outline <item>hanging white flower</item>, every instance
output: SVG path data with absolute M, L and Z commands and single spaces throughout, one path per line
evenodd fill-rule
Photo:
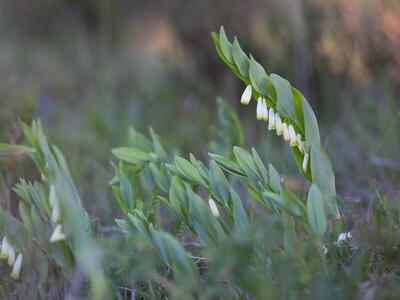
M 14 264 L 15 260 L 15 251 L 13 247 L 9 244 L 8 245 L 8 250 L 7 248 L 8 256 L 8 265 L 11 266 Z
M 256 112 L 256 116 L 257 120 L 262 120 L 263 118 L 263 98 L 261 97 L 259 97 L 257 103 Z
M 271 130 L 275 129 L 276 128 L 275 125 L 275 114 L 273 109 L 272 106 L 269 110 L 269 120 L 268 129 Z
M 220 216 L 218 208 L 214 200 L 210 198 L 209 199 L 208 201 L 210 209 L 212 213 L 215 217 L 219 217 Z
M 296 133 L 293 126 L 291 125 L 290 124 L 288 128 L 289 132 L 290 142 L 290 146 L 294 147 L 295 146 L 297 145 L 297 138 Z
M 242 95 L 241 100 L 241 104 L 248 105 L 250 102 L 251 101 L 252 89 L 251 85 L 248 85 L 245 89 Z
M 12 269 L 11 275 L 10 276 L 15 279 L 18 279 L 20 275 L 20 273 L 22 266 L 23 256 L 20 252 L 20 255 L 19 253 Z
M 280 115 L 277 113 L 275 113 L 275 123 L 277 135 L 280 136 L 283 134 L 283 126 Z
M 60 222 L 61 218 L 61 213 L 59 203 L 57 199 L 53 204 L 52 211 L 52 221 L 56 223 Z
M 9 245 L 6 237 L 4 237 L 2 243 L 0 255 L 1 260 L 2 259 L 7 259 L 8 257 L 8 249 Z
M 268 121 L 268 109 L 267 104 L 265 98 L 263 98 L 262 109 L 262 118 L 264 121 Z
M 309 154 L 307 153 L 306 152 L 303 159 L 302 168 L 305 174 L 306 172 L 307 174 L 308 166 L 309 158 Z
M 56 194 L 55 186 L 54 185 L 50 185 L 49 196 L 49 203 L 51 207 L 55 204 L 54 203 L 58 202 Z
M 299 132 L 296 137 L 297 137 L 297 143 L 299 151 L 303 154 L 304 152 L 304 141 L 303 143 L 301 135 Z
M 285 142 L 289 142 L 290 141 L 290 137 L 288 127 L 286 123 L 283 123 L 282 126 L 283 131 L 283 135 Z
M 62 227 L 59 223 L 55 228 L 50 238 L 50 243 L 54 243 L 65 239 L 66 237 L 62 230 Z

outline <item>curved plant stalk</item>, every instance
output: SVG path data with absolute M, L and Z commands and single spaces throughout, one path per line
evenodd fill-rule
M 244 83 L 246 87 L 241 100 L 241 104 L 248 104 L 252 97 L 257 101 L 256 116 L 258 120 L 268 122 L 268 129 L 276 131 L 277 135 L 282 136 L 289 144 L 298 167 L 302 175 L 309 181 L 317 186 L 323 194 L 326 204 L 327 211 L 337 218 L 341 218 L 336 203 L 336 196 L 335 179 L 331 163 L 327 154 L 321 143 L 318 125 L 314 112 L 304 96 L 285 79 L 276 74 L 267 75 L 266 71 L 255 59 L 252 55 L 247 56 L 240 46 L 236 37 L 232 43 L 227 37 L 222 25 L 219 34 L 212 31 L 212 37 L 219 56 Z

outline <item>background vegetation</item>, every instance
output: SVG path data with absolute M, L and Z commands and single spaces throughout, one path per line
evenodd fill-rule
M 395 0 L 382 1 L 374 0 L 303 0 L 234 2 L 228 1 L 156 1 L 148 2 L 110 1 L 21 1 L 1 0 L 0 8 L 0 141 L 19 143 L 24 140 L 17 121 L 18 117 L 28 123 L 39 116 L 48 136 L 64 153 L 84 206 L 97 225 L 107 228 L 114 225 L 114 218 L 121 212 L 107 183 L 115 174 L 110 162 L 112 148 L 126 144 L 129 137 L 128 127 L 132 125 L 140 131 L 146 131 L 150 124 L 161 137 L 165 147 L 183 155 L 191 152 L 206 162 L 208 149 L 219 146 L 209 142 L 218 141 L 216 96 L 223 96 L 240 117 L 247 145 L 254 145 L 261 156 L 268 159 L 283 175 L 292 190 L 305 194 L 308 186 L 299 176 L 289 150 L 273 135 L 267 133 L 265 127 L 254 121 L 255 110 L 239 107 L 239 100 L 244 87 L 217 57 L 209 33 L 223 24 L 228 33 L 237 35 L 243 48 L 254 55 L 268 70 L 286 78 L 307 97 L 318 117 L 323 144 L 330 156 L 335 170 L 338 193 L 342 198 L 340 205 L 349 230 L 360 228 L 360 244 L 365 243 L 367 249 L 388 250 L 383 266 L 398 264 L 393 245 L 388 242 L 399 237 L 397 223 L 391 223 L 394 229 L 379 231 L 380 217 L 371 222 L 370 216 L 389 211 L 398 219 L 399 183 L 400 162 L 398 158 L 399 147 L 400 45 L 400 3 Z M 11 190 L 21 175 L 36 180 L 39 176 L 33 166 L 26 162 L 22 164 L 19 157 L 9 156 L 1 164 L 1 179 L 0 206 L 10 205 L 13 212 L 18 215 L 17 195 Z M 398 278 L 391 273 L 383 277 L 379 272 L 369 280 L 353 281 L 355 285 L 364 284 L 367 291 L 376 291 L 378 287 L 391 286 L 388 292 L 397 290 Z M 291 274 L 290 263 L 282 257 L 282 270 L 288 270 L 283 277 Z M 320 285 L 336 283 L 321 281 Z M 231 244 L 238 242 L 232 237 Z

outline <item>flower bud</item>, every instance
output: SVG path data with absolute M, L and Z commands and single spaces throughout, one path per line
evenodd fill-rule
M 297 140 L 296 133 L 293 126 L 291 125 L 290 124 L 288 128 L 289 132 L 290 142 L 290 146 L 294 147 L 295 146 L 297 145 Z
M 0 255 L 1 260 L 2 259 L 7 259 L 8 257 L 8 249 L 9 245 L 6 237 L 4 237 L 2 243 Z
M 306 172 L 307 174 L 308 166 L 309 158 L 309 154 L 307 153 L 306 152 L 303 159 L 302 168 L 305 174 Z
M 283 127 L 281 119 L 279 114 L 277 113 L 275 113 L 275 122 L 277 135 L 279 136 L 283 134 Z
M 15 260 L 15 251 L 13 247 L 9 244 L 8 245 L 8 265 L 11 266 L 14 264 Z
M 210 198 L 208 201 L 210 209 L 212 213 L 215 217 L 219 217 L 220 216 L 219 211 L 216 204 L 214 200 Z
M 20 273 L 22 266 L 23 256 L 20 252 L 20 255 L 19 253 L 12 269 L 11 275 L 10 276 L 14 279 L 18 279 L 20 275 Z
M 59 203 L 58 201 L 55 201 L 52 208 L 52 215 L 51 217 L 53 222 L 57 223 L 60 222 L 61 218 L 61 215 Z
M 282 126 L 283 131 L 283 135 L 285 142 L 289 142 L 290 138 L 288 127 L 286 123 L 283 123 Z
M 263 98 L 263 106 L 262 113 L 263 119 L 264 121 L 268 121 L 268 109 L 267 104 L 265 98 Z
M 62 227 L 59 223 L 55 228 L 50 238 L 50 243 L 53 243 L 64 240 L 66 237 L 62 230 Z
M 242 95 L 241 100 L 241 104 L 248 105 L 250 102 L 251 101 L 252 89 L 251 85 L 248 85 L 245 89 Z
M 261 97 L 259 97 L 257 102 L 256 115 L 257 120 L 262 120 L 263 118 L 263 98 Z
M 302 140 L 301 134 L 298 133 L 296 137 L 297 139 L 297 144 L 298 148 L 301 153 L 304 153 L 304 142 Z
M 268 129 L 271 130 L 275 129 L 275 114 L 273 108 L 270 108 L 269 111 L 269 120 Z

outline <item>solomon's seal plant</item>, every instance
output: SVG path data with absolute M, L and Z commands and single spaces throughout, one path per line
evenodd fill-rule
M 194 154 L 178 155 L 164 147 L 159 136 L 151 128 L 147 136 L 131 128 L 125 145 L 111 150 L 116 161 L 111 163 L 114 174 L 108 183 L 118 210 L 115 220 L 100 220 L 96 224 L 84 208 L 62 152 L 45 138 L 40 121 L 33 121 L 31 127 L 21 123 L 28 145 L 0 144 L 0 159 L 10 154 L 27 155 L 34 163 L 40 176 L 34 181 L 20 180 L 13 189 L 19 199 L 17 212 L 8 205 L 0 210 L 0 233 L 1 237 L 0 269 L 7 268 L 7 275 L 0 276 L 0 296 L 6 298 L 11 294 L 16 283 L 23 282 L 34 298 L 63 298 L 63 290 L 77 290 L 93 299 L 136 299 L 233 299 L 300 298 L 355 297 L 362 281 L 367 280 L 374 271 L 379 277 L 390 269 L 382 254 L 382 248 L 362 247 L 343 224 L 336 203 L 335 179 L 330 161 L 322 145 L 315 115 L 304 96 L 276 73 L 268 75 L 254 57 L 245 54 L 236 38 L 230 42 L 221 26 L 220 33 L 211 33 L 217 50 L 222 59 L 246 86 L 239 102 L 246 105 L 256 101 L 256 119 L 265 123 L 267 129 L 282 137 L 291 149 L 300 172 L 310 183 L 307 195 L 298 194 L 281 183 L 283 175 L 254 148 L 245 149 L 244 135 L 238 117 L 221 98 L 217 99 L 220 126 L 216 131 L 218 138 L 209 144 L 208 157 L 201 159 Z M 379 224 L 384 224 L 383 219 L 390 219 L 387 234 L 399 229 L 398 220 L 390 217 L 387 211 L 379 210 Z M 55 282 L 59 285 L 58 292 L 54 291 Z

